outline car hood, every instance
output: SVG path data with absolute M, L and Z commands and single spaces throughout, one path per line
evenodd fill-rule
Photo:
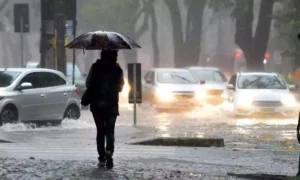
M 199 84 L 160 84 L 156 87 L 159 88 L 165 88 L 171 90 L 169 91 L 177 92 L 181 92 L 196 91 L 201 88 Z
M 201 88 L 208 90 L 223 90 L 225 89 L 227 84 L 225 81 L 225 83 L 209 82 L 204 83 L 206 84 L 201 85 Z
M 238 96 L 242 98 L 243 97 L 252 97 L 254 101 L 281 101 L 284 96 L 290 95 L 292 94 L 288 91 L 290 90 L 261 90 L 253 89 L 251 90 L 240 90 L 238 94 Z

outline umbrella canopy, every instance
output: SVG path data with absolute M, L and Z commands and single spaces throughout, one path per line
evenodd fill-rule
M 78 37 L 68 44 L 66 47 L 72 49 L 97 50 L 113 50 L 126 49 L 141 48 L 139 45 L 128 37 L 119 33 L 114 32 L 102 31 L 96 31 L 94 32 L 89 32 L 82 35 Z

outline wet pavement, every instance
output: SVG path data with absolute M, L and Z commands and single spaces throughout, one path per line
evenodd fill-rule
M 235 119 L 230 113 L 230 109 L 223 107 L 209 107 L 188 112 L 156 113 L 153 109 L 146 107 L 138 107 L 138 127 L 132 127 L 132 107 L 122 106 L 121 115 L 118 119 L 116 130 L 116 148 L 115 158 L 118 166 L 111 172 L 95 169 L 96 162 L 95 127 L 91 114 L 87 111 L 82 111 L 82 117 L 79 121 L 65 120 L 59 127 L 47 126 L 37 128 L 33 125 L 17 124 L 12 125 L 8 124 L 0 128 L 0 132 L 20 138 L 20 143 L 2 143 L 0 147 L 0 164 L 6 164 L 12 162 L 3 169 L 10 167 L 10 170 L 0 170 L 0 179 L 44 179 L 51 177 L 55 179 L 67 178 L 76 179 L 109 177 L 105 179 L 190 179 L 236 179 L 238 176 L 228 176 L 227 173 L 246 174 L 270 174 L 292 176 L 296 174 L 298 169 L 299 147 L 296 141 L 295 131 L 297 122 L 297 118 L 267 118 Z M 172 147 L 140 146 L 129 145 L 130 142 L 134 142 L 155 137 L 188 137 L 211 138 L 225 138 L 225 148 L 194 148 Z M 27 168 L 32 172 L 30 178 L 24 174 Z M 32 156 L 37 160 L 28 160 Z M 19 167 L 23 167 L 22 171 L 18 170 Z

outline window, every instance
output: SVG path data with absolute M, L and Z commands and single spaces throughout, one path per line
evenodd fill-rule
M 22 72 L 10 71 L 0 71 L 0 87 L 5 87 L 10 86 L 21 73 Z
M 28 74 L 21 80 L 20 84 L 21 86 L 21 84 L 27 82 L 25 83 L 30 83 L 32 84 L 32 88 L 42 88 L 44 83 L 43 80 L 43 79 L 40 72 L 36 72 Z
M 226 82 L 227 80 L 226 76 L 220 71 L 205 69 L 201 69 L 203 70 L 191 70 L 192 73 L 198 81 L 202 81 L 219 82 Z
M 189 71 L 166 71 L 164 72 L 158 72 L 157 75 L 157 80 L 159 83 L 168 84 L 194 84 L 198 83 L 196 81 L 192 75 Z
M 276 75 L 243 75 L 242 77 L 241 75 L 238 81 L 238 87 L 241 89 L 287 89 L 287 87 L 283 79 Z
M 68 77 L 72 77 L 73 71 L 73 63 L 67 63 L 67 67 L 65 68 L 67 68 L 66 72 Z M 82 74 L 80 70 L 76 64 L 75 65 L 75 70 L 74 68 L 75 72 L 74 74 L 75 78 L 79 78 L 83 75 Z
M 66 81 L 56 74 L 47 72 L 35 72 L 27 75 L 21 80 L 20 84 L 27 82 L 32 84 L 32 88 L 43 88 L 47 87 L 58 86 L 66 84 Z
M 227 80 L 226 76 L 222 73 L 218 71 L 215 71 L 213 75 L 214 75 L 214 81 L 217 82 L 226 82 Z
M 66 81 L 58 75 L 54 73 L 47 72 L 43 72 L 42 75 L 43 78 L 45 83 L 44 82 L 43 87 L 50 87 L 64 85 L 66 84 Z

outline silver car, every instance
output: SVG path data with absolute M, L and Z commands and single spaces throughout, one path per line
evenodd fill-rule
M 203 102 L 213 105 L 218 105 L 222 103 L 223 101 L 222 95 L 226 87 L 228 80 L 227 78 L 221 70 L 217 68 L 211 67 L 188 67 L 188 68 L 193 75 L 201 85 L 201 89 L 203 90 L 203 94 L 205 94 L 203 97 Z
M 200 89 L 200 84 L 197 82 L 189 71 L 185 69 L 169 68 L 157 68 L 149 71 L 145 74 L 143 81 L 143 99 L 148 102 L 155 107 L 159 111 L 167 109 L 180 108 L 180 109 L 185 108 L 189 108 L 197 106 L 199 104 L 199 100 L 202 95 L 198 93 Z
M 12 123 L 20 121 L 38 122 L 45 121 L 51 121 L 59 124 L 64 118 L 79 119 L 80 115 L 80 102 L 79 91 L 72 85 L 68 84 L 65 76 L 61 72 L 54 70 L 38 68 L 31 69 L 27 68 L 10 68 L 6 69 L 0 69 L 0 125 L 7 123 Z

